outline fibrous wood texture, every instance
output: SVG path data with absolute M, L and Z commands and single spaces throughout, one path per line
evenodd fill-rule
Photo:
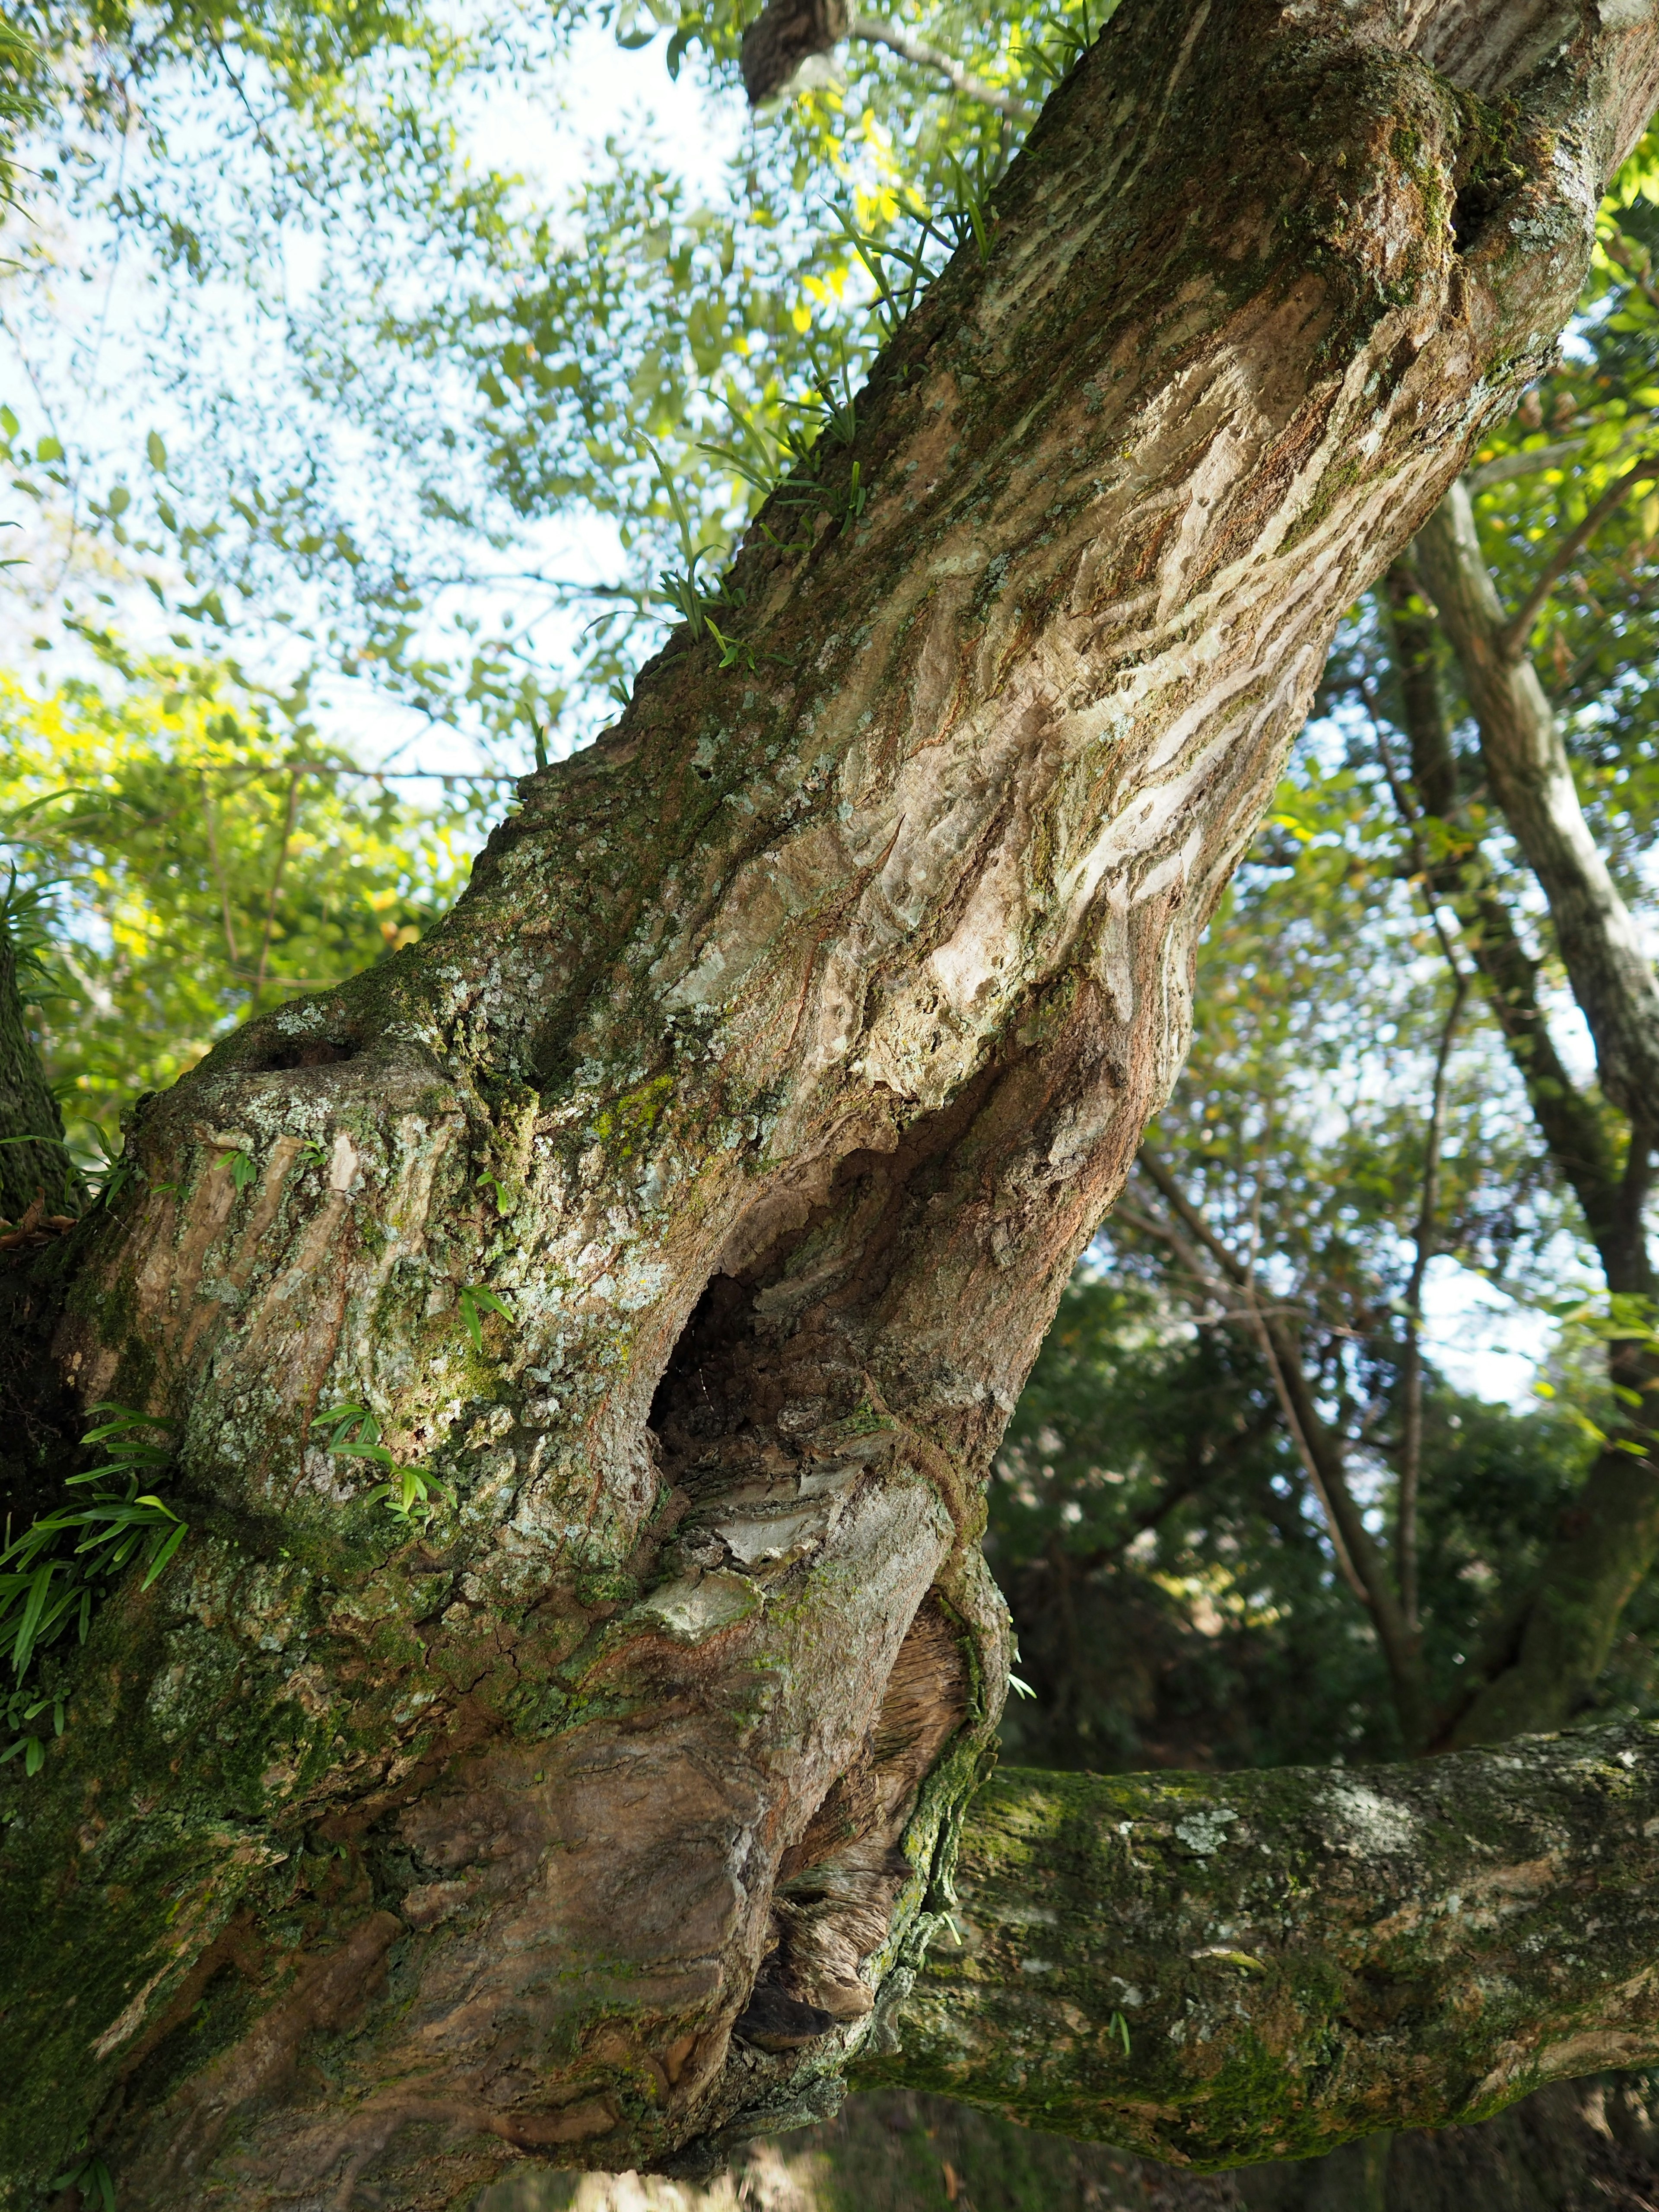
M 1547 353 L 1577 293 L 1602 180 L 1651 106 L 1659 55 L 1654 11 L 1133 0 L 1052 101 L 996 200 L 988 255 L 959 255 L 888 349 L 804 506 L 772 502 L 732 579 L 749 668 L 682 632 L 594 748 L 530 780 L 444 927 L 382 969 L 244 1030 L 136 1121 L 133 1187 L 83 1239 L 58 1345 L 76 1389 L 167 1414 L 191 1540 L 162 1583 L 106 1610 L 71 1681 L 70 1725 L 29 1793 L 12 1784 L 3 1857 L 9 2203 L 91 2135 L 131 2207 L 447 2206 L 519 2155 L 613 2166 L 716 2158 L 733 2134 L 826 2108 L 849 2060 L 882 2039 L 945 1904 L 942 1874 L 1004 1694 L 1004 1620 L 976 1549 L 987 1465 L 1075 1255 L 1115 1194 L 1184 1050 L 1194 944 L 1270 793 L 1339 615 L 1437 501 L 1473 440 Z M 453 1488 L 423 1533 L 403 1532 L 313 1424 L 343 1401 L 370 1407 L 396 1455 Z

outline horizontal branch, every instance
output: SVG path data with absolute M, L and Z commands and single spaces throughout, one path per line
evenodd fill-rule
M 1583 551 L 1603 521 L 1623 502 L 1638 483 L 1653 473 L 1654 456 L 1645 453 L 1629 470 L 1607 487 L 1577 526 L 1562 538 L 1538 576 L 1523 603 L 1498 637 L 1499 650 L 1511 661 L 1518 659 L 1527 649 L 1532 629 L 1556 586 Z
M 1071 2136 L 1112 2141 L 1167 2160 L 1215 2168 L 1316 2154 L 1382 2127 L 1442 2125 L 1486 2116 L 1544 2082 L 1659 2058 L 1659 1727 L 1635 1723 L 1385 1768 L 1097 1777 L 1003 1770 L 971 1803 L 957 1870 L 958 1942 L 941 1932 L 887 2037 L 889 2054 L 862 2062 L 860 2080 L 935 2090 Z
M 1465 472 L 1463 482 L 1471 496 L 1477 496 L 1498 485 L 1562 465 L 1577 456 L 1589 441 L 1589 432 L 1577 436 L 1536 448 L 1525 448 L 1500 455 Z

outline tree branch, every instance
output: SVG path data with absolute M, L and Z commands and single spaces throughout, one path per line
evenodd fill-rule
M 1659 2057 L 1659 1979 L 1653 1969 L 1659 1882 L 1659 1729 L 1639 1723 L 1383 1769 L 1098 1777 L 1004 1769 L 971 1805 L 955 1877 L 959 1943 L 939 1937 L 888 2031 L 889 2056 L 864 2062 L 858 2079 L 935 2090 L 1073 2136 L 1103 2138 L 1177 2163 L 1219 2167 L 1321 2154 L 1381 2125 L 1433 2127 L 1487 2115 L 1546 2081 Z
M 1339 1569 L 1370 1616 L 1387 1665 L 1404 1735 L 1413 1745 L 1423 1740 L 1427 1724 L 1419 1648 L 1380 1551 L 1370 1536 L 1346 1479 L 1342 1441 L 1321 1418 L 1297 1346 L 1276 1316 L 1261 1308 L 1254 1273 L 1213 1233 L 1153 1149 L 1143 1143 L 1137 1161 L 1193 1236 L 1212 1254 L 1243 1297 L 1246 1322 L 1268 1368 L 1290 1436 L 1325 1518 Z
M 1398 1578 L 1401 1607 L 1407 1632 L 1415 1638 L 1419 1632 L 1418 1509 L 1422 1455 L 1423 1402 L 1421 1345 L 1422 1298 L 1427 1266 L 1437 1247 L 1439 1172 L 1447 1115 L 1448 1071 L 1454 1040 L 1468 995 L 1468 978 L 1446 945 L 1437 915 L 1431 914 L 1455 980 L 1453 998 L 1439 1041 L 1435 1066 L 1413 1256 L 1405 1297 L 1406 1342 L 1401 1378 L 1403 1430 L 1399 1474 L 1397 1518 Z
M 1588 434 L 1535 448 L 1527 448 L 1501 455 L 1465 472 L 1463 482 L 1473 497 L 1498 485 L 1557 466 L 1576 456 L 1588 441 Z
M 975 76 L 947 52 L 897 25 L 864 15 L 854 15 L 849 27 L 848 36 L 884 46 L 913 64 L 943 75 L 959 94 L 988 106 L 1012 121 L 1027 121 L 1036 112 L 1028 103 Z
M 1562 538 L 1545 564 L 1522 605 L 1498 636 L 1498 648 L 1509 659 L 1516 660 L 1525 653 L 1534 623 L 1562 575 L 1569 569 L 1603 522 L 1623 501 L 1638 481 L 1653 473 L 1654 457 L 1649 453 L 1640 458 L 1624 475 L 1614 481 L 1591 506 L 1579 524 Z
M 1573 1711 L 1601 1672 L 1624 1609 L 1659 1547 L 1659 1484 L 1652 1460 L 1627 1449 L 1647 1437 L 1632 1426 L 1600 1452 L 1584 1486 L 1558 1528 L 1526 1601 L 1512 1612 L 1469 1674 L 1462 1698 L 1441 1717 L 1439 1741 L 1494 1741 L 1522 1730 L 1555 1725 Z M 1556 1050 L 1537 997 L 1537 965 L 1526 952 L 1476 840 L 1436 860 L 1427 853 L 1413 797 L 1395 775 L 1380 724 L 1377 731 L 1391 788 L 1431 893 L 1454 903 L 1547 1151 L 1577 1194 L 1612 1292 L 1650 1296 L 1654 1281 L 1642 1216 L 1650 1146 L 1636 1127 L 1622 1175 L 1616 1163 L 1606 1116 L 1575 1085 Z M 1463 827 L 1455 762 L 1435 662 L 1432 621 L 1408 573 L 1399 563 L 1389 576 L 1388 594 L 1416 794 L 1448 828 Z M 1616 1384 L 1644 1393 L 1654 1379 L 1654 1361 L 1639 1344 L 1610 1346 L 1609 1364 Z

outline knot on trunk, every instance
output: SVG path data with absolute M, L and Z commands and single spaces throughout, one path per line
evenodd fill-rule
M 742 75 L 751 109 L 796 89 L 804 65 L 816 57 L 828 54 L 848 33 L 850 15 L 847 0 L 771 0 L 744 33 L 740 52 Z

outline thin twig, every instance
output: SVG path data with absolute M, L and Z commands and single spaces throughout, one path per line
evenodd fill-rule
M 1559 542 L 1515 617 L 1497 635 L 1494 641 L 1504 658 L 1516 663 L 1524 656 L 1533 625 L 1559 580 L 1589 542 L 1601 525 L 1624 500 L 1637 481 L 1654 472 L 1655 457 L 1650 453 L 1642 456 L 1595 501 L 1577 526 Z
M 1468 995 L 1468 976 L 1454 961 L 1455 991 L 1437 1054 L 1413 1257 L 1405 1297 L 1406 1344 L 1401 1364 L 1402 1435 L 1397 1499 L 1397 1569 L 1401 1605 L 1409 1634 L 1419 1634 L 1418 1504 L 1420 1488 L 1423 1400 L 1420 1340 L 1423 1291 L 1427 1266 L 1435 1251 L 1439 1172 L 1447 1115 L 1447 1074 L 1455 1032 Z
M 1291 1438 L 1322 1512 L 1339 1568 L 1356 1595 L 1374 1614 L 1376 1609 L 1345 1541 L 1337 1510 L 1296 1405 L 1268 1322 L 1258 1305 L 1251 1273 L 1194 1209 L 1165 1164 L 1144 1144 L 1137 1158 L 1164 1197 L 1191 1231 L 1215 1256 L 1245 1297 L 1245 1316 L 1267 1364 Z
M 849 25 L 848 36 L 887 47 L 908 62 L 944 76 L 959 94 L 989 106 L 1010 120 L 1027 120 L 1036 112 L 1026 102 L 975 76 L 947 53 L 899 26 L 863 15 L 856 15 Z

